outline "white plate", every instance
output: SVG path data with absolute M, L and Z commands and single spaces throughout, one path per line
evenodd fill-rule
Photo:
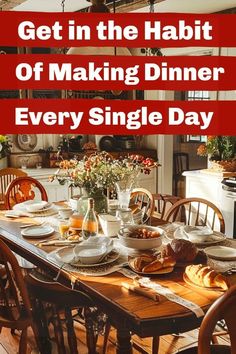
M 213 234 L 208 236 L 208 239 L 205 241 L 195 242 L 197 241 L 191 241 L 192 243 L 200 245 L 209 245 L 216 244 L 225 240 L 226 239 L 226 235 L 223 234 L 223 233 L 215 231 L 213 231 Z M 185 226 L 180 226 L 174 231 L 173 238 L 174 239 L 180 238 L 188 240 L 188 239 L 187 235 L 183 232 L 183 227 Z
M 48 225 L 41 225 L 43 226 L 38 226 L 25 228 L 25 229 L 21 231 L 22 236 L 30 238 L 40 238 L 49 236 L 53 234 L 55 230 L 54 229 L 54 228 Z
M 13 206 L 13 210 L 27 211 L 32 213 L 37 212 L 37 213 L 40 212 L 48 210 L 52 208 L 52 204 L 45 201 L 41 201 L 29 200 L 15 205 Z
M 236 260 L 236 249 L 230 247 L 220 246 L 211 246 L 213 247 L 208 247 L 204 250 L 207 255 L 212 258 L 214 258 L 220 260 Z
M 73 251 L 74 247 L 65 247 L 58 250 L 54 253 L 56 259 L 61 262 L 64 263 L 70 264 L 73 266 L 81 268 L 84 267 L 95 267 L 105 265 L 114 262 L 119 258 L 120 254 L 119 250 L 116 249 L 108 255 L 106 257 L 102 262 L 95 264 L 83 264 L 79 262 L 75 263 L 73 263 L 74 256 L 74 252 Z

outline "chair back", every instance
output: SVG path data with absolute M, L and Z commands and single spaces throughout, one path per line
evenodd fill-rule
M 236 353 L 236 338 L 235 334 L 236 322 L 236 286 L 232 286 L 225 294 L 214 302 L 203 319 L 199 332 L 198 347 L 198 354 L 212 354 L 211 345 L 212 335 L 214 331 L 217 321 L 224 319 L 227 326 L 231 344 L 231 353 L 234 354 Z
M 43 201 L 48 201 L 48 199 L 46 191 L 40 182 L 35 179 L 31 177 L 25 176 L 27 177 L 21 177 L 17 178 L 11 182 L 8 186 L 5 194 L 6 206 L 7 209 L 12 209 L 13 206 L 18 203 L 21 203 L 28 200 L 32 200 L 34 199 L 36 195 L 35 193 L 35 189 L 39 191 L 39 192 Z
M 17 260 L 15 256 L 6 244 L 0 239 L 0 270 L 1 268 L 0 277 L 0 327 L 4 326 L 14 328 L 10 324 L 21 319 L 21 317 L 26 315 L 31 316 L 31 307 L 29 298 L 27 290 L 25 286 L 24 279 L 19 265 Z
M 4 169 L 0 169 L 0 210 L 2 210 L 6 209 L 5 196 L 5 194 L 7 187 L 15 178 L 20 177 L 27 176 L 27 173 L 19 169 L 15 168 L 2 168 Z
M 48 279 L 42 274 L 37 273 L 37 276 L 33 274 L 29 274 L 25 277 L 25 281 L 30 294 L 34 299 L 38 299 L 42 301 L 47 303 L 51 303 L 63 308 L 76 306 L 79 307 L 90 307 L 94 306 L 94 303 L 90 297 L 85 293 L 81 291 L 73 290 L 57 282 Z
M 147 223 L 153 213 L 155 205 L 154 204 L 154 199 L 152 193 L 147 190 L 143 188 L 134 188 L 132 192 L 130 198 L 130 206 L 134 205 L 136 206 L 143 211 L 143 223 Z
M 177 152 L 173 154 L 173 193 L 174 195 L 178 195 L 179 193 L 178 189 L 179 183 L 177 182 L 184 181 L 184 177 L 182 175 L 183 172 L 189 170 L 189 157 L 188 153 L 182 152 Z
M 167 212 L 165 216 L 165 220 L 171 222 L 178 221 L 183 222 L 187 225 L 196 226 L 205 225 L 209 226 L 212 230 L 219 231 L 223 233 L 225 232 L 225 224 L 223 215 L 216 205 L 204 199 L 195 197 L 197 198 L 188 198 L 182 199 L 176 202 Z
M 180 200 L 180 197 L 175 196 L 167 194 L 161 194 L 157 193 L 159 194 L 154 194 L 153 196 L 155 204 L 155 210 L 153 214 L 154 217 L 162 220 L 162 219 L 164 220 L 166 212 L 168 211 L 173 204 L 179 200 Z
M 182 176 L 182 173 L 187 170 L 189 170 L 189 157 L 188 153 L 182 152 L 177 152 L 173 154 L 173 168 L 174 176 Z

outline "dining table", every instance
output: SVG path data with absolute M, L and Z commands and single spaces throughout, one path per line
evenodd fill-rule
M 213 302 L 222 295 L 221 291 L 192 286 L 185 282 L 183 278 L 184 267 L 175 267 L 173 273 L 158 275 L 141 279 L 161 287 L 159 302 L 135 292 L 122 285 L 124 283 L 132 285 L 135 277 L 135 273 L 127 271 L 127 257 L 132 256 L 132 250 L 127 249 L 121 263 L 116 262 L 112 272 L 102 272 L 86 274 L 81 268 L 66 267 L 51 256 L 55 250 L 61 247 L 53 245 L 43 246 L 37 240 L 24 237 L 21 233 L 23 225 L 39 222 L 37 218 L 23 217 L 10 218 L 5 216 L 5 211 L 0 211 L 0 238 L 17 254 L 51 276 L 63 284 L 86 292 L 94 301 L 96 305 L 107 317 L 110 325 L 116 329 L 117 335 L 116 353 L 121 354 L 127 354 L 132 353 L 131 335 L 135 334 L 142 338 L 149 337 L 157 337 L 168 334 L 182 333 L 199 327 L 204 315 Z M 224 262 L 216 262 L 218 268 L 222 263 L 225 270 L 236 263 Z M 227 276 L 230 284 L 236 284 L 236 277 L 235 273 Z M 236 249 L 236 240 L 226 238 L 225 242 Z M 44 218 L 49 222 L 57 219 L 57 215 Z M 47 240 L 55 238 L 55 234 L 48 237 Z

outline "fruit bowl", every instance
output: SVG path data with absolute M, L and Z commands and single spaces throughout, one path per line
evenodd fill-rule
M 128 226 L 121 229 L 118 233 L 119 241 L 123 246 L 134 249 L 141 250 L 145 250 L 149 249 L 158 248 L 162 245 L 162 239 L 164 235 L 164 230 L 158 227 L 154 227 L 145 225 L 131 225 L 133 226 Z

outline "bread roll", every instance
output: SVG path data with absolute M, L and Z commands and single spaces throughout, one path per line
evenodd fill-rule
M 155 272 L 156 271 L 166 268 L 172 268 L 176 263 L 176 262 L 173 258 L 169 257 L 165 257 L 167 258 L 162 258 L 158 259 L 147 265 L 142 269 L 142 272 L 147 273 Z
M 149 273 L 157 271 L 161 269 L 162 268 L 163 268 L 162 262 L 160 260 L 156 260 L 147 265 L 142 269 L 142 272 L 147 273 Z
M 156 258 L 154 256 L 148 255 L 141 255 L 143 256 L 136 257 L 133 261 L 133 265 L 136 271 L 141 272 L 142 272 L 142 270 L 145 266 L 145 265 L 149 264 L 155 260 Z
M 190 265 L 186 267 L 185 272 L 187 276 L 194 284 L 199 285 L 205 287 L 219 287 L 223 289 L 223 290 L 227 290 L 229 287 L 229 285 L 226 277 L 218 273 L 209 266 L 201 265 L 203 264 L 199 264 L 197 265 Z

